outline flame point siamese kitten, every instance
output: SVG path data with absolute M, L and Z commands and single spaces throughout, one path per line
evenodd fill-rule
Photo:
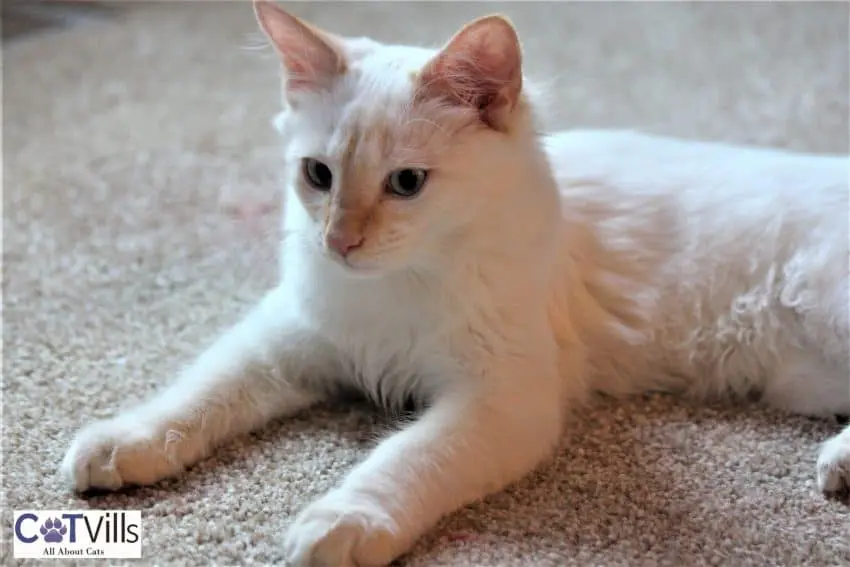
M 569 411 L 595 391 L 616 395 L 670 390 L 701 398 L 757 393 L 765 404 L 806 415 L 850 414 L 848 371 L 848 194 L 847 159 L 687 141 L 616 131 L 571 131 L 541 135 L 535 124 L 535 90 L 523 77 L 520 45 L 514 27 L 502 16 L 483 17 L 464 26 L 439 51 L 340 37 L 298 19 L 270 2 L 254 3 L 259 23 L 284 66 L 282 129 L 286 196 L 280 284 L 158 396 L 112 419 L 91 424 L 78 433 L 61 465 L 65 479 L 76 490 L 150 484 L 184 470 L 225 440 L 325 399 L 345 379 L 382 405 L 393 406 L 410 397 L 428 406 L 420 418 L 387 438 L 335 488 L 298 514 L 281 545 L 293 565 L 382 566 L 405 552 L 443 516 L 524 476 L 552 454 Z M 816 470 L 819 487 L 827 493 L 850 485 L 850 428 L 823 444 Z

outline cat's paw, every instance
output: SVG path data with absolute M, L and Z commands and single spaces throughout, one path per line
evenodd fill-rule
M 819 489 L 825 493 L 835 493 L 850 490 L 850 426 L 841 433 L 831 438 L 822 446 L 817 463 L 817 479 Z
M 400 531 L 387 512 L 378 504 L 366 497 L 350 493 L 340 489 L 329 494 L 310 505 L 298 515 L 289 529 L 284 544 L 284 553 L 289 563 L 295 567 L 375 567 L 387 565 L 401 552 L 404 544 Z
M 126 485 L 141 485 L 150 484 L 169 474 L 175 467 L 175 463 L 169 463 L 164 450 L 164 442 L 149 428 L 127 416 L 92 423 L 80 430 L 74 438 L 61 463 L 59 472 L 64 482 L 70 489 L 81 492 L 93 488 L 115 490 Z

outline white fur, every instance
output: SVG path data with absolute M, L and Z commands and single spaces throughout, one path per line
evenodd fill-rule
M 384 405 L 394 405 L 409 396 L 431 403 L 421 419 L 388 438 L 333 491 L 300 513 L 286 537 L 286 556 L 297 565 L 383 565 L 404 552 L 442 516 L 525 475 L 547 457 L 558 440 L 567 410 L 596 391 L 623 394 L 652 390 L 680 391 L 700 397 L 756 393 L 773 406 L 810 414 L 850 413 L 848 370 L 848 160 L 668 139 L 628 132 L 567 132 L 545 137 L 536 134 L 530 109 L 520 104 L 508 135 L 480 132 L 461 135 L 437 162 L 447 174 L 415 200 L 392 206 L 417 208 L 418 219 L 390 246 L 360 260 L 362 271 L 343 267 L 323 249 L 321 228 L 299 198 L 296 160 L 319 152 L 332 161 L 346 144 L 344 125 L 354 120 L 398 121 L 412 93 L 408 70 L 420 68 L 435 52 L 357 41 L 357 73 L 324 96 L 303 97 L 298 110 L 284 113 L 276 122 L 286 135 L 287 188 L 280 284 L 239 324 L 208 350 L 169 390 L 134 410 L 80 431 L 62 463 L 63 473 L 75 490 L 154 482 L 197 461 L 223 440 L 305 407 L 334 392 L 337 378 L 347 380 Z M 817 468 L 821 489 L 836 490 L 850 483 L 850 429 L 826 444 Z

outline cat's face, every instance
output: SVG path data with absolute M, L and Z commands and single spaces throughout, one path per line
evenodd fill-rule
M 277 125 L 285 138 L 289 183 L 310 219 L 306 235 L 326 254 L 353 272 L 366 274 L 427 267 L 449 254 L 480 209 L 481 199 L 489 198 L 483 186 L 499 167 L 492 161 L 507 138 L 509 116 L 517 103 L 521 86 L 519 46 L 513 29 L 503 18 L 482 19 L 464 28 L 442 51 L 384 45 L 366 39 L 348 40 L 319 31 L 269 3 L 256 2 L 258 19 L 283 59 L 287 74 L 284 89 L 286 104 Z

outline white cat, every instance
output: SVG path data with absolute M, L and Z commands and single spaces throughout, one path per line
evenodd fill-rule
M 155 398 L 118 417 L 89 425 L 77 435 L 61 467 L 74 490 L 153 483 L 199 460 L 225 440 L 332 395 L 344 379 L 382 404 L 394 406 L 410 396 L 428 406 L 421 418 L 386 440 L 337 487 L 296 517 L 285 540 L 285 556 L 295 565 L 384 565 L 404 552 L 443 516 L 522 477 L 546 459 L 560 438 L 568 410 L 595 392 L 626 394 L 650 390 L 677 391 L 703 398 L 757 393 L 766 404 L 811 415 L 850 414 L 848 256 L 848 159 L 680 141 L 625 132 L 568 132 L 541 137 L 534 122 L 535 106 L 523 81 L 520 48 L 513 26 L 498 16 L 468 23 L 441 51 L 385 45 L 366 39 L 343 39 L 305 23 L 270 3 L 257 0 L 256 16 L 285 65 L 284 110 L 278 122 L 284 135 L 287 193 L 280 284 L 248 316 L 213 345 L 171 386 Z M 850 428 L 824 445 L 816 469 L 820 489 L 833 492 L 850 486 L 850 432 Z

